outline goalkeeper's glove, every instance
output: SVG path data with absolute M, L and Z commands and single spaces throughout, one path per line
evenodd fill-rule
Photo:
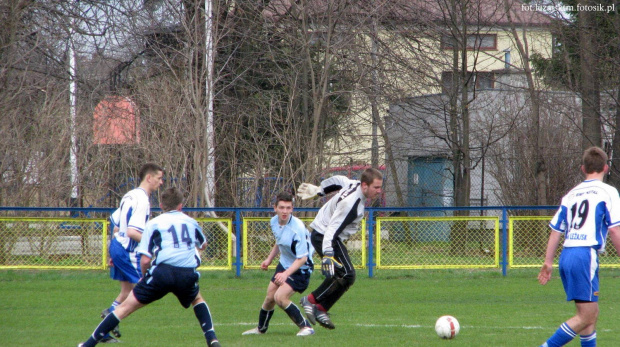
M 309 183 L 302 183 L 297 190 L 297 195 L 303 200 L 305 200 L 310 199 L 315 197 L 321 193 L 321 188 L 317 186 L 313 185 Z
M 325 251 L 322 259 L 322 263 L 321 267 L 322 273 L 327 279 L 331 279 L 335 274 L 336 267 L 339 269 L 343 267 L 343 265 L 337 261 L 334 257 L 333 251 Z

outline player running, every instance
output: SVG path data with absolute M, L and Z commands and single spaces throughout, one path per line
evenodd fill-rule
M 148 222 L 136 251 L 141 257 L 140 264 L 143 278 L 133 289 L 125 300 L 101 322 L 87 341 L 78 345 L 78 347 L 87 347 L 94 346 L 123 319 L 140 308 L 162 298 L 168 293 L 172 293 L 176 296 L 183 307 L 187 308 L 192 305 L 209 347 L 221 347 L 214 330 L 210 311 L 199 290 L 199 282 L 200 274 L 195 269 L 201 264 L 196 248 L 203 250 L 207 247 L 206 239 L 199 224 L 193 219 L 181 212 L 183 196 L 177 188 L 168 188 L 162 194 L 160 206 L 164 213 Z
M 538 276 L 539 283 L 545 285 L 551 277 L 554 258 L 562 236 L 564 236 L 564 244 L 559 260 L 559 271 L 568 302 L 574 300 L 577 314 L 562 324 L 559 328 L 541 347 L 564 346 L 579 334 L 582 346 L 596 346 L 596 326 L 599 309 L 598 305 L 599 287 L 598 267 L 599 268 L 598 254 L 604 252 L 606 240 L 608 234 L 617 251 L 620 250 L 620 198 L 617 189 L 602 182 L 608 170 L 607 156 L 603 150 L 597 147 L 591 147 L 584 152 L 581 169 L 585 176 L 585 180 L 571 190 L 562 198 L 561 205 L 550 223 L 551 231 L 548 242 L 545 260 Z
M 325 279 L 315 291 L 300 300 L 308 319 L 314 325 L 317 321 L 322 326 L 329 329 L 335 328 L 327 312 L 354 283 L 356 275 L 347 250 L 344 243 L 350 236 L 358 231 L 359 224 L 364 215 L 366 199 L 376 199 L 381 192 L 383 179 L 381 174 L 377 169 L 369 168 L 362 173 L 360 181 L 351 180 L 344 176 L 334 176 L 322 181 L 319 187 L 304 182 L 298 189 L 298 195 L 303 199 L 308 199 L 318 195 L 322 196 L 334 192 L 338 192 L 319 211 L 316 217 L 310 226 L 312 228 L 311 239 L 312 244 L 322 258 L 322 265 L 321 269 Z
M 270 225 L 276 242 L 268 256 L 261 264 L 261 269 L 266 270 L 276 256 L 280 252 L 280 259 L 274 275 L 271 279 L 267 289 L 267 294 L 260 310 L 258 326 L 243 333 L 242 335 L 253 335 L 266 333 L 276 304 L 285 311 L 290 318 L 300 329 L 296 336 L 306 336 L 314 334 L 314 330 L 308 321 L 304 318 L 299 309 L 290 299 L 295 292 L 301 293 L 307 289 L 313 269 L 312 255 L 314 250 L 310 242 L 310 236 L 303 222 L 292 215 L 293 209 L 293 195 L 284 192 L 277 195 L 275 207 L 276 216 L 271 218 Z
M 110 220 L 114 228 L 113 237 L 109 245 L 109 255 L 110 277 L 120 282 L 120 292 L 109 308 L 104 309 L 101 314 L 101 318 L 104 318 L 126 299 L 136 283 L 140 280 L 141 276 L 139 257 L 134 251 L 141 239 L 143 230 L 150 215 L 150 205 L 149 196 L 162 185 L 163 169 L 159 165 L 152 163 L 145 163 L 139 171 L 139 187 L 127 192 L 121 200 L 119 208 L 111 215 Z M 106 335 L 101 342 L 119 342 L 114 337 Z M 117 337 L 121 336 L 119 328 L 115 327 L 111 332 Z

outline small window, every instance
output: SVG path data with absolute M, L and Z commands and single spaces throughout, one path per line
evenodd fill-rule
M 481 90 L 488 89 L 493 89 L 494 87 L 494 74 L 490 72 L 477 72 L 475 75 L 476 88 Z
M 497 34 L 472 34 L 467 36 L 467 50 L 497 50 Z M 443 35 L 441 41 L 441 49 L 454 49 L 457 41 L 455 37 L 448 35 Z
M 495 74 L 492 72 L 476 72 L 473 77 L 475 84 L 475 89 L 479 90 L 492 89 L 494 88 Z M 442 74 L 442 83 L 443 93 L 446 94 L 453 90 L 454 86 L 454 77 L 452 71 L 444 71 Z M 468 75 L 471 75 L 471 72 L 468 72 Z

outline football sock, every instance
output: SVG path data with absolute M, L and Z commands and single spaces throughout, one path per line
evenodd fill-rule
M 577 334 L 564 322 L 558 329 L 546 342 L 546 346 L 551 347 L 558 347 L 563 346 L 571 341 Z
M 312 293 L 307 296 L 309 302 L 313 304 L 317 304 L 317 303 L 313 294 Z
M 113 312 L 114 311 L 116 307 L 120 305 L 120 302 L 119 302 L 115 300 L 112 304 L 109 309 L 110 312 Z
M 290 304 L 284 309 L 285 311 L 291 319 L 297 326 L 301 328 L 307 326 L 309 326 L 309 324 L 302 315 L 301 312 L 297 306 L 292 302 L 290 302 Z
M 580 339 L 581 345 L 583 347 L 596 347 L 596 331 L 594 331 L 594 332 L 588 335 L 580 335 Z
M 317 304 L 315 305 L 318 310 L 325 312 L 327 312 L 327 311 L 321 304 Z
M 194 306 L 194 312 L 200 324 L 200 325 L 208 344 L 213 340 L 216 339 L 216 335 L 214 331 L 211 314 L 207 304 L 204 301 Z
M 85 342 L 83 346 L 88 347 L 94 346 L 102 339 L 107 336 L 108 332 L 110 331 L 119 324 L 120 321 L 113 312 L 105 317 L 102 322 L 98 326 L 88 340 Z
M 259 319 L 258 328 L 260 332 L 264 333 L 268 330 L 268 326 L 271 318 L 273 316 L 274 310 L 266 310 L 261 307 L 261 309 L 259 315 Z

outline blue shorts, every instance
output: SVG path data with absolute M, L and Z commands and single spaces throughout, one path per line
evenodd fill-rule
M 311 275 L 311 271 L 299 269 L 294 273 L 287 278 L 286 282 L 293 290 L 297 292 L 302 293 L 306 290 L 309 285 Z M 273 276 L 270 281 L 275 283 L 275 274 L 280 273 L 286 271 L 280 262 L 277 267 Z
M 199 293 L 199 282 L 200 274 L 193 268 L 189 268 L 177 267 L 166 264 L 160 264 L 146 274 L 143 280 L 136 285 L 133 290 L 134 295 L 139 302 L 145 305 L 160 299 L 169 293 L 173 293 L 184 308 L 188 308 Z
M 110 270 L 110 277 L 115 280 L 121 281 L 125 281 L 136 284 L 141 279 L 140 261 L 140 255 L 134 252 L 128 252 L 114 237 L 110 243 L 109 250 L 110 258 L 112 259 L 113 265 Z
M 567 247 L 562 250 L 559 260 L 559 271 L 567 298 L 567 301 L 575 300 L 589 302 L 597 302 L 599 294 L 599 282 L 598 271 L 599 267 L 597 251 L 590 247 Z

